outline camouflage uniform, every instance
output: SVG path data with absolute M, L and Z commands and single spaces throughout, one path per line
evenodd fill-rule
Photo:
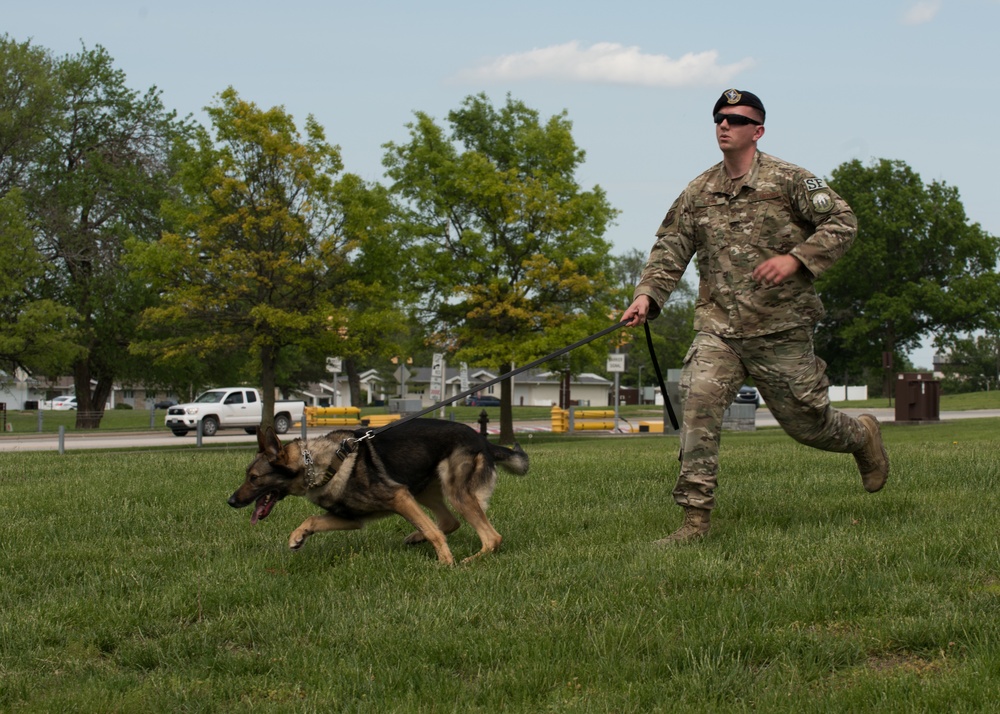
M 859 421 L 830 407 L 824 362 L 813 354 L 812 328 L 823 315 L 823 307 L 812 282 L 846 252 L 856 234 L 856 218 L 848 205 L 820 179 L 803 169 L 758 151 L 747 174 L 736 181 L 728 178 L 721 162 L 692 181 L 667 212 L 635 293 L 651 298 L 650 318 L 656 316 L 695 255 L 700 278 L 694 325 L 698 332 L 684 360 L 680 388 L 683 405 L 681 436 L 681 472 L 673 496 L 679 505 L 713 509 L 718 466 L 718 450 L 723 414 L 746 378 L 751 377 L 776 419 L 793 438 L 807 445 L 829 451 L 851 453 L 865 445 L 866 429 Z M 752 279 L 753 268 L 769 258 L 787 254 L 795 256 L 804 267 L 779 285 L 763 285 Z

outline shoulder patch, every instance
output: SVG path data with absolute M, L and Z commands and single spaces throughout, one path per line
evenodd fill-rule
M 806 178 L 804 182 L 806 190 L 810 192 L 828 188 L 825 180 L 818 178 Z
M 810 200 L 814 209 L 819 213 L 825 213 L 831 211 L 834 206 L 834 201 L 831 194 L 828 190 L 821 190 L 815 192 L 810 196 Z
M 670 227 L 674 221 L 676 211 L 672 207 L 666 215 L 661 223 L 661 229 L 666 229 Z

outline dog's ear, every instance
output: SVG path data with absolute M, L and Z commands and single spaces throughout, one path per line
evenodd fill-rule
M 271 426 L 264 430 L 257 429 L 259 451 L 267 457 L 269 461 L 274 461 L 278 456 L 282 449 L 282 444 Z

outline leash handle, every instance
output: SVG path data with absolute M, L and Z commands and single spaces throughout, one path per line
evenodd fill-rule
M 648 322 L 644 322 L 645 333 L 648 351 L 652 362 L 672 427 L 675 431 L 679 429 L 679 424 L 667 392 L 665 384 L 658 361 L 656 357 L 650 328 Z

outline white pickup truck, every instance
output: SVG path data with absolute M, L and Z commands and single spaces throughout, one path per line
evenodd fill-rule
M 211 389 L 200 394 L 193 402 L 168 407 L 165 424 L 176 436 L 184 436 L 190 431 L 196 431 L 200 422 L 203 436 L 214 436 L 220 428 L 242 428 L 249 434 L 254 434 L 262 419 L 262 400 L 257 389 L 240 387 Z M 274 408 L 274 430 L 280 434 L 286 433 L 294 422 L 303 420 L 304 406 L 303 401 L 276 401 Z

